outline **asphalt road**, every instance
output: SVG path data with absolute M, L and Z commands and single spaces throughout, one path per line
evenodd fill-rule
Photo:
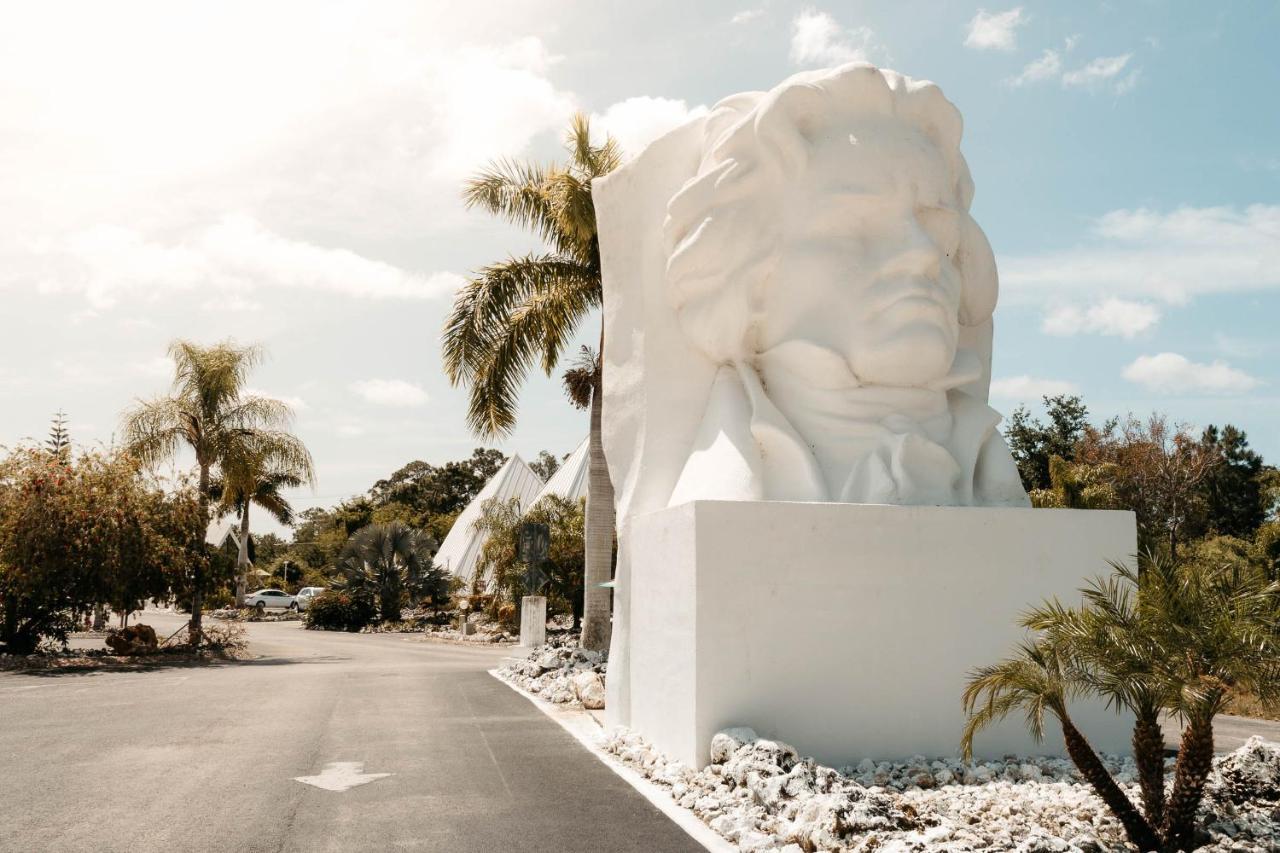
M 442 645 L 400 635 L 349 635 L 301 630 L 296 622 L 248 625 L 255 661 L 135 672 L 48 675 L 0 674 L 0 851 L 485 851 L 699 851 L 698 844 L 529 702 L 487 674 L 505 654 L 500 650 Z M 294 780 L 299 776 L 320 776 L 334 762 L 363 764 L 363 774 L 392 774 L 344 791 L 323 790 Z M 144 619 L 166 635 L 183 621 L 180 616 L 148 613 Z

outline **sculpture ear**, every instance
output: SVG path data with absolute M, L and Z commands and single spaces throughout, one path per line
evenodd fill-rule
M 959 323 L 964 326 L 978 326 L 990 319 L 994 311 L 998 294 L 998 280 L 994 254 L 984 233 L 971 216 L 964 214 L 961 220 L 961 233 L 956 263 L 962 278 Z

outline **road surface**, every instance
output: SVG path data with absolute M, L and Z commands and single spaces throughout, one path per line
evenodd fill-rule
M 256 659 L 248 662 L 130 672 L 47 675 L 0 674 L 0 851 L 485 851 L 699 851 L 704 849 L 528 701 L 486 673 L 502 659 L 503 650 L 428 643 L 410 635 L 353 635 L 301 630 L 297 622 L 247 625 Z M 182 617 L 150 612 L 143 618 L 164 636 L 181 625 Z M 301 776 L 340 789 L 373 774 L 389 774 L 343 790 L 327 790 L 294 780 Z

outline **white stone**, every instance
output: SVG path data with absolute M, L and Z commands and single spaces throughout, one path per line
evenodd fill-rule
M 1134 516 L 1124 512 L 757 502 L 696 502 L 633 519 L 628 544 L 632 570 L 630 724 L 664 752 L 695 768 L 707 764 L 714 735 L 729 725 L 747 725 L 765 737 L 777 737 L 832 767 L 872 759 L 957 755 L 964 721 L 960 698 L 970 669 L 1002 659 L 1025 634 L 1015 623 L 1027 606 L 1049 596 L 1075 601 L 1084 576 L 1134 551 Z M 979 735 L 974 747 L 980 756 L 1059 754 L 1062 746 L 1050 720 L 1045 744 L 1033 744 L 1018 716 Z M 1099 706 L 1080 703 L 1072 716 L 1099 750 L 1128 751 L 1129 722 Z
M 600 676 L 594 671 L 584 671 L 576 674 L 572 680 L 574 693 L 583 707 L 592 710 L 605 708 L 605 690 L 604 683 Z

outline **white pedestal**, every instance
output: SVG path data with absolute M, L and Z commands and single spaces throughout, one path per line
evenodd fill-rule
M 521 601 L 520 636 L 520 646 L 528 648 L 533 648 L 544 645 L 546 641 L 546 596 L 524 596 Z
M 1109 573 L 1108 560 L 1130 560 L 1136 546 L 1134 517 L 1126 512 L 759 502 L 694 502 L 632 519 L 629 532 L 628 663 L 617 691 L 628 707 L 610 709 L 611 719 L 628 724 L 669 754 L 695 767 L 705 766 L 711 736 L 722 727 L 744 724 L 835 767 L 867 758 L 957 755 L 964 721 L 960 700 L 969 670 L 1005 657 L 1025 634 L 1015 623 L 1027 607 L 1053 595 L 1075 604 L 1084 578 Z M 1060 735 L 1049 721 L 1045 744 L 1032 743 L 1018 716 L 978 737 L 977 755 L 1061 754 Z M 1073 706 L 1073 717 L 1098 749 L 1127 753 L 1131 723 L 1094 703 Z

